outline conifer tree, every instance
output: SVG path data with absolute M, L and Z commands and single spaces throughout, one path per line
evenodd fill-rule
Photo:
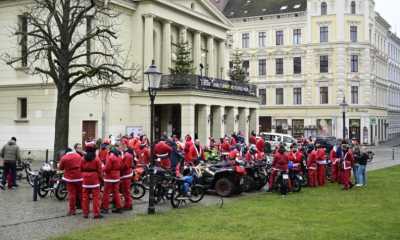
M 243 66 L 242 53 L 238 50 L 236 50 L 233 54 L 232 67 L 229 72 L 230 79 L 233 81 L 242 82 L 247 82 L 247 74 L 246 70 Z
M 171 74 L 176 75 L 187 75 L 194 74 L 195 70 L 193 66 L 193 61 L 191 57 L 191 49 L 189 46 L 188 42 L 185 42 L 181 41 L 177 44 L 176 49 L 176 60 L 174 68 L 170 68 L 170 70 Z

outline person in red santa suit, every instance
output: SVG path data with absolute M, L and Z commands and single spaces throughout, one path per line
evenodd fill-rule
M 231 150 L 231 146 L 230 145 L 229 140 L 228 138 L 224 138 L 221 140 L 220 149 L 220 150 L 222 157 L 226 159 L 227 161 L 229 157 L 228 156 Z
M 163 169 L 170 170 L 171 168 L 171 164 L 170 157 L 172 150 L 172 148 L 166 143 L 164 138 L 161 138 L 161 141 L 160 141 L 155 145 L 154 150 L 155 157 L 158 159 L 160 159 L 160 165 Z
M 326 173 L 326 163 L 327 165 L 326 158 L 326 150 L 323 146 L 319 145 L 317 147 L 317 166 L 318 184 L 319 186 L 323 186 L 325 185 Z
M 93 206 L 93 212 L 94 218 L 100 218 L 104 217 L 100 213 L 100 183 L 102 179 L 102 164 L 98 156 L 97 158 L 95 152 L 96 151 L 95 144 L 91 143 L 92 144 L 86 144 L 85 148 L 86 154 L 82 159 L 81 164 L 81 169 L 83 178 L 82 191 L 82 203 L 83 217 L 87 219 L 89 215 L 90 197 L 91 195 Z
M 191 161 L 189 162 L 185 162 L 188 164 L 192 164 L 196 165 L 200 162 L 198 161 L 203 161 L 205 160 L 205 156 L 204 151 L 201 145 L 199 140 L 197 140 L 196 139 L 195 144 L 191 145 L 190 150 Z
M 259 152 L 264 152 L 265 142 L 263 138 L 259 138 L 261 139 L 258 139 L 256 143 L 256 147 Z
M 256 134 L 253 130 L 249 139 L 249 145 L 254 145 L 252 144 L 256 145 L 257 141 Z
M 348 145 L 344 144 L 342 148 L 343 148 L 343 152 L 344 156 L 342 162 L 342 178 L 343 190 L 349 190 L 353 185 L 351 182 L 351 174 L 352 168 L 354 161 L 353 153 L 352 152 L 349 148 Z
M 190 163 L 192 160 L 191 152 L 190 151 L 192 147 L 193 143 L 192 138 L 190 135 L 186 135 L 185 139 L 184 150 L 184 157 L 185 163 Z
M 307 161 L 308 176 L 309 186 L 312 187 L 316 187 L 317 185 L 317 151 L 313 148 L 315 147 L 310 147 Z
M 292 162 L 293 164 L 293 171 L 296 173 L 300 173 L 302 172 L 301 165 L 302 160 L 303 156 L 302 152 L 297 150 L 299 149 L 298 148 L 296 144 L 292 144 L 290 148 L 290 150 L 288 154 L 288 160 Z
M 272 164 L 272 172 L 271 176 L 269 180 L 269 191 L 272 191 L 273 186 L 276 180 L 277 175 L 279 171 L 288 172 L 288 157 L 286 153 L 285 154 L 285 149 L 282 145 L 274 155 L 274 158 Z
M 150 162 L 150 155 L 151 153 L 149 147 L 145 144 L 140 144 L 140 146 L 136 153 L 137 157 L 137 161 L 136 165 L 139 167 L 142 167 L 148 165 Z
M 245 156 L 246 163 L 247 162 L 253 162 L 257 161 L 258 156 L 257 155 L 257 147 L 256 149 L 255 145 L 251 145 Z
M 333 147 L 331 151 L 330 150 L 330 154 L 329 158 L 332 164 L 331 167 L 332 171 L 331 176 L 331 182 L 338 182 L 339 170 L 340 160 L 341 159 L 337 157 L 336 151 L 336 147 Z
M 121 191 L 124 198 L 124 203 L 123 210 L 132 210 L 131 184 L 133 175 L 133 171 L 132 167 L 133 163 L 134 155 L 133 149 L 129 148 L 127 144 L 123 142 L 122 148 L 123 146 L 124 150 L 124 151 L 122 159 L 121 172 L 120 182 L 121 186 Z
M 110 194 L 112 194 L 113 199 L 116 209 L 113 210 L 114 213 L 122 213 L 122 209 L 119 188 L 120 190 L 120 174 L 122 162 L 121 153 L 117 148 L 113 147 L 111 149 L 104 168 L 104 188 L 102 206 L 102 213 L 109 213 L 109 208 Z
M 108 147 L 110 143 L 110 142 L 107 138 L 101 145 L 99 150 L 98 152 L 98 156 L 101 162 L 105 165 L 106 161 L 106 159 L 108 155 L 109 152 Z
M 82 184 L 83 180 L 81 170 L 81 163 L 82 157 L 78 153 L 74 152 L 70 149 L 67 149 L 65 155 L 61 159 L 59 165 L 60 170 L 64 171 L 63 179 L 66 183 L 68 195 L 68 204 L 69 208 L 68 215 L 76 215 L 76 205 L 77 201 L 81 202 L 81 199 L 77 199 L 79 195 L 81 198 Z

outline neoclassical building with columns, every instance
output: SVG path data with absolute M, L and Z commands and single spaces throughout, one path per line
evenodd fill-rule
M 148 85 L 144 73 L 153 60 L 163 75 L 160 89 L 156 98 L 155 131 L 156 137 L 164 133 L 182 136 L 189 134 L 196 136 L 206 145 L 209 137 L 219 138 L 241 130 L 247 138 L 251 131 L 258 131 L 258 109 L 259 103 L 254 85 L 226 81 L 228 68 L 227 33 L 232 26 L 230 21 L 213 5 L 209 1 L 203 0 L 186 1 L 182 0 L 118 0 L 110 2 L 120 14 L 118 18 L 118 40 L 128 60 L 140 66 L 137 83 L 128 83 L 115 92 L 103 91 L 78 97 L 71 102 L 70 131 L 70 144 L 81 142 L 86 139 L 103 137 L 111 134 L 115 136 L 133 133 L 150 133 L 150 102 L 147 90 Z M 55 113 L 57 91 L 52 84 L 44 84 L 40 77 L 27 75 L 22 70 L 9 68 L 4 63 L 0 63 L 1 74 L 0 79 L 0 142 L 5 142 L 12 136 L 16 136 L 22 148 L 36 150 L 51 149 L 53 144 Z M 19 23 L 19 15 L 24 11 L 24 7 L 30 1 L 0 1 L 0 52 L 19 51 L 18 41 L 5 30 Z M 179 41 L 187 41 L 192 49 L 192 57 L 196 71 L 194 75 L 179 78 L 170 74 L 169 69 L 174 66 L 176 58 L 176 47 Z

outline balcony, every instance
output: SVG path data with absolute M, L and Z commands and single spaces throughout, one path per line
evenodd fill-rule
M 196 90 L 229 94 L 236 95 L 257 97 L 257 89 L 256 85 L 245 83 L 236 82 L 225 80 L 196 75 L 163 75 L 161 82 L 160 90 Z

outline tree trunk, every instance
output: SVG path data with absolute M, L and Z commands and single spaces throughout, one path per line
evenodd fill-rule
M 58 157 L 60 150 L 64 150 L 68 147 L 69 133 L 69 114 L 70 108 L 69 91 L 64 91 L 62 92 L 58 91 L 57 98 L 56 118 L 55 122 L 54 155 L 54 160 L 57 161 L 59 160 Z

